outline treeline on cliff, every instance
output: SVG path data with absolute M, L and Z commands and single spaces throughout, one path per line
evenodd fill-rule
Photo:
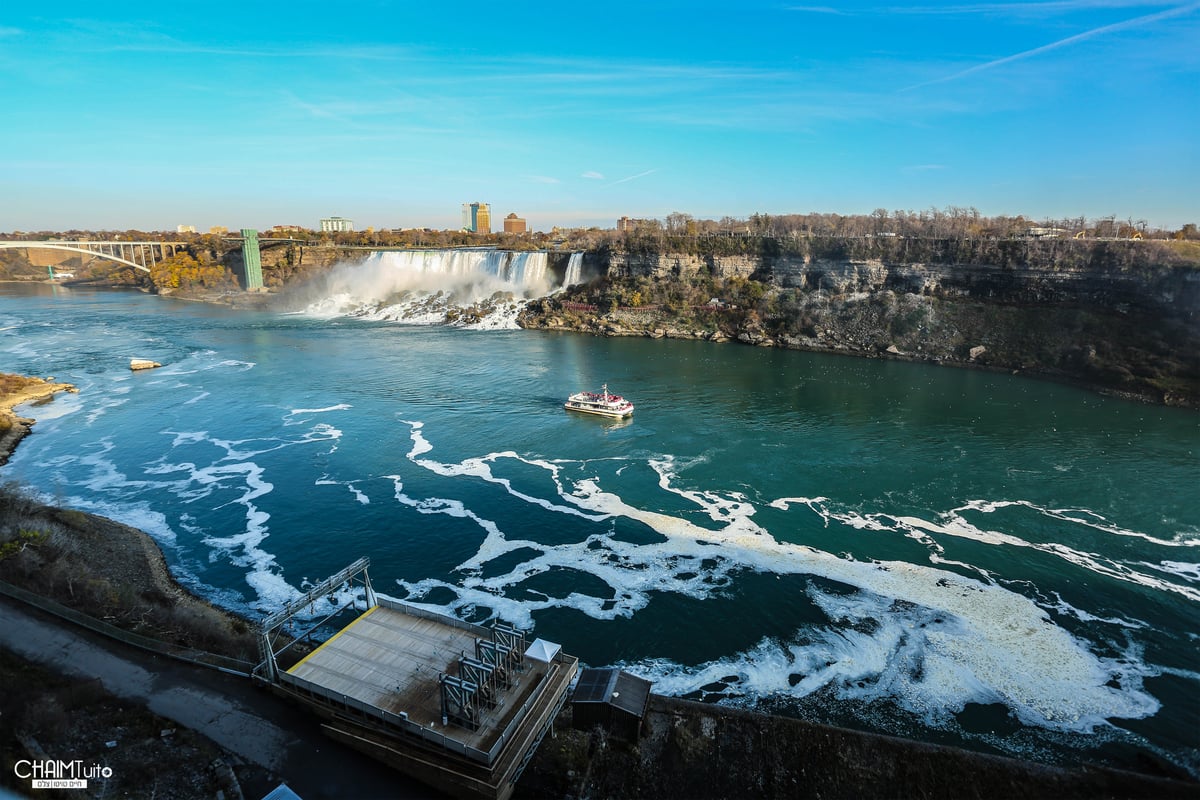
M 843 215 L 834 213 L 782 214 L 754 214 L 744 219 L 725 216 L 721 220 L 699 219 L 678 211 L 668 214 L 664 220 L 623 218 L 618 226 L 619 231 L 653 235 L 730 235 L 784 239 L 797 236 L 814 236 L 860 238 L 867 236 L 902 236 L 947 239 L 961 238 L 998 239 L 1044 236 L 1114 239 L 1156 239 L 1200 242 L 1200 231 L 1194 222 L 1175 229 L 1151 226 L 1146 220 L 1118 220 L 1115 215 L 1090 220 L 1085 217 L 1037 220 L 1021 215 L 984 216 L 976 209 L 951 206 L 944 209 L 933 208 L 921 211 L 877 209 L 870 214 Z
M 921 236 L 796 234 L 785 237 L 745 235 L 671 234 L 635 230 L 596 244 L 595 250 L 608 259 L 616 252 L 636 255 L 679 254 L 710 258 L 742 256 L 756 258 L 768 272 L 773 262 L 781 258 L 827 261 L 879 261 L 892 264 L 983 265 L 1010 268 L 1036 268 L 1070 270 L 1133 270 L 1157 266 L 1182 266 L 1200 263 L 1200 244 L 1159 240 L 1085 240 L 1054 238 L 942 238 Z

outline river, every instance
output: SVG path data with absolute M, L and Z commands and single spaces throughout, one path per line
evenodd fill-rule
M 558 643 L 590 665 L 617 664 L 654 680 L 657 691 L 1057 763 L 1089 761 L 1139 768 L 1149 756 L 1200 775 L 1197 727 L 1200 686 L 1200 419 L 1194 411 L 1148 406 L 1013 375 L 722 344 L 406 324 L 364 313 L 239 311 L 133 293 L 0 284 L 0 369 L 75 383 L 80 393 L 21 410 L 39 421 L 3 472 L 51 501 L 112 517 L 150 532 L 185 586 L 251 617 L 275 610 L 305 587 L 366 554 L 379 591 L 474 620 L 501 617 Z M 619 423 L 563 411 L 566 394 L 606 383 L 638 405 L 633 419 Z M 163 368 L 131 373 L 130 357 L 154 358 Z

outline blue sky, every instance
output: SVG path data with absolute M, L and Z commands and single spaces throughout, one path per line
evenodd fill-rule
M 358 227 L 458 227 L 462 202 L 488 201 L 496 218 L 516 211 L 536 227 L 614 224 L 618 216 L 661 217 L 675 210 L 707 218 L 818 211 L 842 213 L 973 205 L 983 213 L 1131 218 L 1171 228 L 1200 219 L 1200 2 L 1069 0 L 892 6 L 865 2 L 823 5 L 780 2 L 552 3 L 146 3 L 9 3 L 0 15 L 0 230 L 172 228 L 179 224 L 265 228 L 278 223 L 316 226 L 321 216 L 350 216 Z

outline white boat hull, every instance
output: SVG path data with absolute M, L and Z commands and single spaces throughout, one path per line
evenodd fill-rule
M 634 410 L 634 404 L 619 395 L 610 394 L 605 383 L 601 393 L 589 392 L 580 392 L 570 395 L 564 405 L 565 409 L 578 412 L 619 419 L 631 416 Z
M 582 404 L 574 404 L 569 401 L 564 404 L 564 408 L 568 410 L 613 418 L 624 418 L 633 415 L 633 406 L 631 405 L 626 409 L 618 410 L 614 410 L 592 407 Z

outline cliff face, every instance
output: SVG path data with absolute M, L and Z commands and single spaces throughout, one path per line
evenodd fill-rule
M 1200 406 L 1200 267 L 1131 262 L 1128 253 L 1141 254 L 1136 248 L 1117 252 L 1101 246 L 1087 250 L 1075 247 L 1041 253 L 1028 249 L 996 259 L 1000 264 L 941 263 L 822 257 L 812 254 L 726 256 L 641 252 L 608 254 L 607 263 L 593 255 L 595 271 L 608 274 L 609 296 L 584 292 L 535 304 L 521 321 L 528 327 L 580 330 L 597 334 L 732 340 L 750 344 L 1020 370 L 1080 383 L 1102 390 L 1174 405 Z M 640 310 L 619 297 L 629 297 L 633 288 L 670 298 L 672 286 L 729 287 L 748 277 L 765 284 L 765 294 L 754 302 L 724 296 L 717 307 L 662 302 L 659 296 L 643 299 L 652 308 Z M 570 303 L 591 303 L 599 308 L 590 312 Z
M 1126 313 L 1138 309 L 1166 315 L 1197 327 L 1200 323 L 1200 268 L 1193 266 L 1142 266 L 1126 268 L 1103 263 L 1066 266 L 950 264 L 885 262 L 881 259 L 839 260 L 801 256 L 782 256 L 769 259 L 755 256 L 704 256 L 688 254 L 622 253 L 611 255 L 606 271 L 614 278 L 694 279 L 698 277 L 759 279 L 778 287 L 844 295 L 886 291 L 898 294 L 970 299 L 994 303 L 1025 305 L 1070 305 Z

